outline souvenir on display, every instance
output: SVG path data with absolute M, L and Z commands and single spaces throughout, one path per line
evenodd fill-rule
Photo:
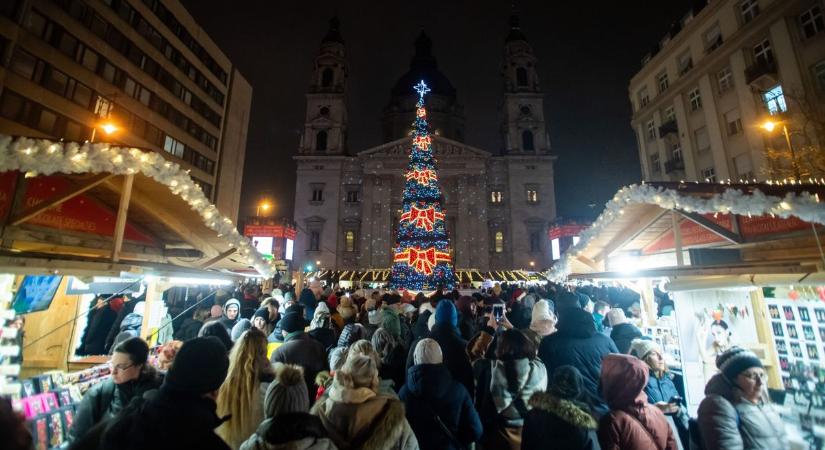
M 810 322 L 810 318 L 808 308 L 806 307 L 801 307 L 801 306 L 797 309 L 799 309 L 800 320 L 804 322 Z
M 781 370 L 786 371 L 790 370 L 789 369 L 790 364 L 788 358 L 784 357 L 779 357 L 780 366 Z
M 797 330 L 796 325 L 791 323 L 787 323 L 786 325 L 788 336 L 789 338 L 794 339 L 798 339 L 798 334 Z
M 807 347 L 808 357 L 813 360 L 817 360 L 820 358 L 819 357 L 816 345 L 814 344 L 809 343 L 806 347 Z
M 73 424 L 74 416 L 74 411 L 73 407 L 65 407 L 62 411 L 64 430 L 70 430 Z
M 811 341 L 815 341 L 815 334 L 812 326 L 808 325 L 803 325 L 803 335 L 805 339 Z
M 814 313 L 815 311 L 815 316 L 818 322 L 823 323 L 825 323 L 825 309 L 821 308 L 815 308 Z
M 38 385 L 40 393 L 44 393 L 49 392 L 53 389 L 52 384 L 51 375 L 42 375 L 36 378 Z
M 24 399 L 23 401 L 25 406 L 26 414 L 27 418 L 33 418 L 40 415 L 44 413 L 42 399 L 38 396 L 32 396 Z
M 795 319 L 792 306 L 784 306 L 783 309 L 784 315 L 786 320 L 791 321 L 795 320 Z
M 53 448 L 61 446 L 64 442 L 64 432 L 62 415 L 60 412 L 56 412 L 49 415 L 49 446 Z
M 49 447 L 49 434 L 47 416 L 39 416 L 33 420 L 33 437 L 36 450 L 47 450 Z
M 38 394 L 34 381 L 31 379 L 25 379 L 21 382 L 22 396 L 25 397 L 29 397 Z
M 801 345 L 798 343 L 792 342 L 791 345 L 791 352 L 793 357 L 798 358 L 803 358 L 803 354 L 802 352 Z
M 778 340 L 777 342 L 776 340 L 776 345 L 777 351 L 779 354 L 786 355 L 788 350 L 787 347 L 786 342 L 783 340 Z
M 781 322 L 772 322 L 772 326 L 774 335 L 777 337 L 783 337 L 784 335 L 783 327 Z
M 45 394 L 42 394 L 47 407 L 47 411 L 55 410 L 59 407 L 58 402 L 57 396 L 54 392 L 50 392 Z
M 73 403 L 70 390 L 68 389 L 64 389 L 59 391 L 59 404 L 62 408 L 63 407 L 70 405 Z
M 781 319 L 779 308 L 777 305 L 772 304 L 768 306 L 770 318 L 773 319 L 777 320 Z

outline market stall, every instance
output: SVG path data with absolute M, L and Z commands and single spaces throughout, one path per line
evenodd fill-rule
M 648 334 L 666 333 L 676 337 L 683 370 L 688 409 L 694 416 L 708 379 L 716 372 L 715 357 L 734 344 L 754 350 L 767 368 L 772 399 L 783 406 L 788 417 L 801 428 L 806 439 L 811 440 L 825 422 L 823 395 L 825 388 L 825 354 L 825 326 L 820 333 L 820 317 L 825 318 L 825 255 L 821 249 L 825 223 L 824 184 L 758 184 L 654 183 L 627 187 L 618 192 L 591 228 L 581 233 L 581 241 L 562 256 L 559 264 L 546 274 L 556 281 L 567 279 L 632 284 L 641 295 L 642 322 Z M 672 300 L 672 316 L 662 314 L 657 287 Z

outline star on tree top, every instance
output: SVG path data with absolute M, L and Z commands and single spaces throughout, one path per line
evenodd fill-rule
M 424 95 L 431 91 L 431 90 L 422 79 L 418 84 L 414 86 L 414 88 L 419 94 L 419 96 L 423 98 Z

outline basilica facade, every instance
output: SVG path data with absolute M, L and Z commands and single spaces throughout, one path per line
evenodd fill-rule
M 393 88 L 381 124 L 385 143 L 373 148 L 351 151 L 346 147 L 347 127 L 346 99 L 347 58 L 337 19 L 332 20 L 317 57 L 308 93 L 305 125 L 298 151 L 294 219 L 299 231 L 294 250 L 294 266 L 342 270 L 387 269 L 391 266 L 404 185 L 403 173 L 407 163 L 417 95 L 411 87 L 423 78 L 433 91 L 427 97 L 428 119 L 432 127 L 434 151 L 436 155 L 454 267 L 458 269 L 477 269 L 481 271 L 521 269 L 540 270 L 552 265 L 548 226 L 556 216 L 553 167 L 555 159 L 550 147 L 533 50 L 513 16 L 503 49 L 501 119 L 500 125 L 503 144 L 491 143 L 490 148 L 477 148 L 464 143 L 465 119 L 453 85 L 438 69 L 430 39 L 423 33 L 415 40 L 415 52 L 408 72 L 401 76 Z

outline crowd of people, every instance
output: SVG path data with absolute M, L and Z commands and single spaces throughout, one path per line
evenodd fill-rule
M 708 383 L 697 421 L 689 419 L 680 386 L 666 367 L 663 351 L 633 323 L 639 316 L 638 294 L 620 289 L 496 286 L 464 297 L 457 291 L 411 296 L 394 292 L 334 291 L 315 281 L 296 292 L 286 285 L 265 294 L 251 287 L 210 307 L 197 309 L 174 327 L 174 338 L 152 359 L 148 345 L 136 335 L 115 341 L 110 364 L 112 376 L 85 394 L 71 430 L 71 449 L 366 449 L 658 449 L 782 449 L 788 446 L 782 421 L 766 395 L 766 374 L 759 359 L 750 351 L 735 347 L 718 356 L 719 373 Z

